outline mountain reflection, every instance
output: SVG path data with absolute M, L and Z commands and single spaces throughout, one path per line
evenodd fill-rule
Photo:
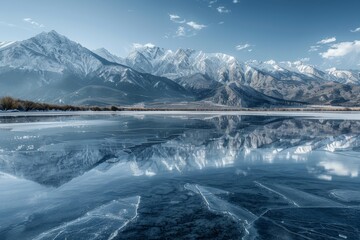
M 0 131 L 3 136 L 0 141 L 0 168 L 2 172 L 49 186 L 60 186 L 92 169 L 105 171 L 120 163 L 128 163 L 132 175 L 155 175 L 163 173 L 181 173 L 187 171 L 234 166 L 244 167 L 254 164 L 276 164 L 299 163 L 305 164 L 309 173 L 320 179 L 331 180 L 334 176 L 347 177 L 358 177 L 360 163 L 356 159 L 359 149 L 360 121 L 340 120 L 328 120 L 293 118 L 283 118 L 252 116 L 154 116 L 147 115 L 140 117 L 114 115 L 105 117 L 74 117 L 46 119 L 38 119 L 30 123 L 15 123 L 8 119 L 6 123 L 0 124 Z

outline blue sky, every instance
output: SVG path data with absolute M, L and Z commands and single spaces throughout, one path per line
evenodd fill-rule
M 103 47 L 120 56 L 125 56 L 131 49 L 134 43 L 142 44 L 151 43 L 168 49 L 189 48 L 211 52 L 221 52 L 236 56 L 240 60 L 244 61 L 253 59 L 260 60 L 293 61 L 302 59 L 321 67 L 360 68 L 360 0 L 354 0 L 168 0 L 63 0 L 59 1 L 37 0 L 12 0 L 0 2 L 0 41 L 22 40 L 31 37 L 40 32 L 54 30 L 91 49 Z

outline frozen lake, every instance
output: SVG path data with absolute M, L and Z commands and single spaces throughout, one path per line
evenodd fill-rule
M 239 115 L 235 113 L 135 113 L 128 112 L 119 114 L 52 114 L 45 116 L 39 113 L 26 115 L 19 113 L 0 114 L 0 239 L 334 239 L 360 239 L 360 122 L 359 113 L 350 114 L 323 113 L 258 113 L 251 115 Z

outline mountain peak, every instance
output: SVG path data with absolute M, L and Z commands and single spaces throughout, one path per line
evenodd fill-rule
M 114 54 L 110 53 L 111 52 L 106 49 L 102 47 L 103 48 L 99 48 L 92 51 L 98 54 L 99 53 L 109 54 L 112 55 Z
M 42 43 L 46 42 L 50 42 L 58 44 L 58 43 L 73 42 L 65 36 L 60 34 L 54 30 L 47 32 L 43 32 L 37 35 L 30 39 L 34 40 L 34 39 L 39 41 Z
M 94 53 L 107 60 L 111 62 L 120 63 L 118 64 L 123 64 L 124 62 L 124 60 L 116 55 L 112 54 L 111 52 L 104 48 L 99 48 L 95 50 L 93 50 Z

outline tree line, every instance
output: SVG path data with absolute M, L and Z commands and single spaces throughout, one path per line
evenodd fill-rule
M 117 111 L 122 110 L 121 108 L 114 106 L 107 107 L 91 106 L 84 106 L 62 105 L 44 103 L 40 103 L 26 100 L 24 100 L 17 99 L 7 96 L 0 99 L 0 110 L 7 111 L 13 110 L 24 111 Z

